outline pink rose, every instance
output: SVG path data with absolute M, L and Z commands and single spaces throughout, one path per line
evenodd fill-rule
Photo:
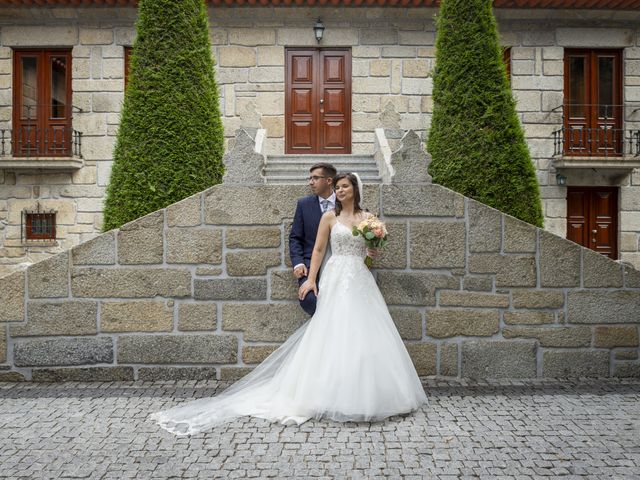
M 384 229 L 381 227 L 376 227 L 378 228 L 374 228 L 373 231 L 374 235 L 378 238 L 380 238 L 384 237 Z

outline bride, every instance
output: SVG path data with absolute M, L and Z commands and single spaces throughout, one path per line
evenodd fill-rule
M 366 248 L 362 236 L 352 236 L 352 227 L 370 214 L 360 208 L 362 185 L 357 174 L 344 173 L 335 177 L 336 209 L 328 211 L 322 216 L 312 257 L 308 280 L 300 286 L 299 295 L 302 299 L 311 289 L 318 294 L 317 309 L 313 317 L 300 327 L 276 350 L 251 372 L 219 395 L 194 401 L 153 414 L 151 418 L 168 431 L 178 435 L 189 435 L 241 416 L 252 416 L 288 425 L 302 423 L 311 418 L 339 421 L 378 421 L 393 415 L 411 412 L 428 401 L 416 371 L 372 275 L 364 263 Z M 316 278 L 329 241 L 333 253 L 324 267 L 318 290 Z

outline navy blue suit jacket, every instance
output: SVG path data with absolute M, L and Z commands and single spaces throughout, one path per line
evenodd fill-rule
M 322 214 L 317 195 L 311 195 L 298 200 L 293 222 L 289 237 L 289 245 L 291 262 L 294 267 L 299 264 L 303 263 L 309 268 L 318 229 Z

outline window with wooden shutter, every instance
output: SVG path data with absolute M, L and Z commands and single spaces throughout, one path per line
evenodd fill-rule
M 13 128 L 12 133 L 13 155 L 20 157 L 71 156 L 72 148 L 71 108 L 71 50 L 30 49 L 14 51 L 13 106 Z
M 622 129 L 622 75 L 621 50 L 583 49 L 566 49 L 564 70 L 565 75 L 564 92 L 564 155 L 613 156 L 620 156 L 623 152 L 624 133 Z

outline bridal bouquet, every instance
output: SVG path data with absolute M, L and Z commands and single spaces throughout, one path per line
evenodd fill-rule
M 364 238 L 366 247 L 372 249 L 383 248 L 388 243 L 387 236 L 387 230 L 384 223 L 374 216 L 371 216 L 352 228 L 353 237 L 360 235 Z M 368 254 L 365 259 L 365 263 L 368 268 L 371 268 L 373 260 Z

